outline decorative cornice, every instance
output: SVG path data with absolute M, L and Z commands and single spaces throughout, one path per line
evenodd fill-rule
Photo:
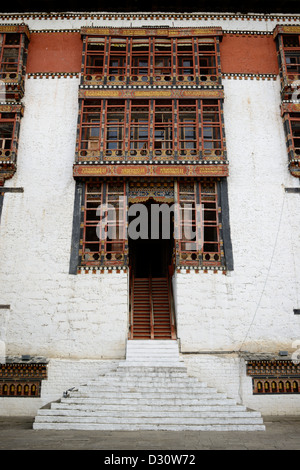
M 26 12 L 24 13 L 17 13 L 1 14 L 0 19 L 6 20 L 10 19 L 14 20 L 23 19 L 54 20 L 62 19 L 71 20 L 69 19 L 98 20 L 114 20 L 118 19 L 125 20 L 141 20 L 145 21 L 154 20 L 190 20 L 194 21 L 203 20 L 222 20 L 226 21 L 230 20 L 255 21 L 300 21 L 300 15 L 290 14 L 246 14 L 224 13 L 177 13 L 173 12 L 165 13 L 153 13 L 149 12 L 139 13 L 110 13 L 88 12 L 71 12 L 36 13 Z
M 127 273 L 128 271 L 128 267 L 124 266 L 79 266 L 77 270 L 78 275 L 79 274 L 102 274 L 106 273 L 110 274 L 115 273 L 119 274 L 120 273 Z
M 13 24 L 14 23 L 10 23 L 6 24 L 0 24 L 0 33 L 24 33 L 30 40 L 30 33 L 29 29 L 27 25 L 21 23 L 17 23 Z
M 79 78 L 80 74 L 79 72 L 40 72 L 38 73 L 28 73 L 27 76 L 28 79 L 46 79 L 53 78 L 51 79 L 58 78 Z
M 194 164 L 193 160 L 183 164 L 181 161 L 175 164 L 169 164 L 163 161 L 158 163 L 154 162 L 149 162 L 146 165 L 142 162 L 135 162 L 131 161 L 125 164 L 121 164 L 117 162 L 105 164 L 95 164 L 95 162 L 79 163 L 74 164 L 73 169 L 73 177 L 102 177 L 106 176 L 117 177 L 146 177 L 146 178 L 159 176 L 160 177 L 200 177 L 204 176 L 219 177 L 217 176 L 223 177 L 228 176 L 228 164 L 223 161 L 207 161 L 206 164 Z
M 194 86 L 183 86 L 180 88 L 166 85 L 149 87 L 127 86 L 126 88 L 116 85 L 111 87 L 103 86 L 86 86 L 82 85 L 79 90 L 79 98 L 99 98 L 103 97 L 114 98 L 138 98 L 151 99 L 152 97 L 172 99 L 173 98 L 190 98 L 221 99 L 224 97 L 223 87 L 208 86 L 207 88 Z
M 259 36 L 272 36 L 273 34 L 273 32 L 265 31 L 258 31 L 242 30 L 244 31 L 238 30 L 223 30 L 223 35 L 240 35 Z
M 165 36 L 171 38 L 171 37 L 190 36 L 196 37 L 201 36 L 222 36 L 222 28 L 218 27 L 199 27 L 195 28 L 191 27 L 144 27 L 145 26 L 137 27 L 105 27 L 99 26 L 97 27 L 81 27 L 81 35 L 112 36 L 132 36 L 130 37 L 139 36 Z
M 237 80 L 264 80 L 276 80 L 278 76 L 277 74 L 259 74 L 231 73 L 222 73 L 222 78 L 232 79 Z

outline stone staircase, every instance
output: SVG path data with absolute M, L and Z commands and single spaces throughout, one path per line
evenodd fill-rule
M 126 360 L 120 362 L 115 369 L 75 390 L 69 392 L 69 396 L 51 404 L 50 409 L 44 408 L 39 410 L 32 429 L 77 430 L 168 430 L 179 431 L 183 430 L 212 431 L 264 431 L 265 427 L 260 413 L 248 410 L 223 394 L 192 377 L 188 376 L 185 364 L 180 356 L 177 341 L 168 340 L 146 341 L 128 341 Z

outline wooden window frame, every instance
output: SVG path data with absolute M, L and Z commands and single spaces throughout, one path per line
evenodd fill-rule
M 175 135 L 174 126 L 175 128 L 174 118 L 175 114 L 174 107 L 174 100 L 161 100 L 157 99 L 153 101 L 153 151 L 154 157 L 159 156 L 165 156 L 172 155 L 174 151 L 175 139 Z M 158 133 L 162 133 L 167 139 L 161 139 Z M 171 114 L 171 120 L 165 118 Z M 161 114 L 161 120 L 157 118 Z
M 4 75 L 9 74 L 7 75 L 13 74 L 17 75 L 21 72 L 22 66 L 21 61 L 22 39 L 22 35 L 19 33 L 15 33 L 13 34 L 14 36 L 18 36 L 19 40 L 18 44 L 16 45 L 12 45 L 6 44 L 6 40 L 12 36 L 13 35 L 11 34 L 4 33 L 0 36 L 2 36 L 2 45 L 0 49 L 0 78 Z M 11 50 L 12 49 L 18 49 L 18 56 L 15 62 L 5 62 L 4 59 L 4 55 L 7 50 Z M 5 64 L 13 64 L 16 66 L 11 70 L 3 70 Z
M 198 100 L 178 100 L 178 146 L 179 156 L 187 155 L 191 157 L 198 156 L 200 151 L 199 126 Z M 188 130 L 192 129 L 194 133 L 194 139 L 189 139 L 187 134 Z M 194 117 L 190 119 L 184 117 L 184 113 L 187 116 L 191 115 L 192 112 L 194 115 Z M 191 148 L 191 143 L 194 145 Z M 182 109 L 184 108 L 191 108 L 189 109 Z
M 128 75 L 128 69 L 127 65 L 129 52 L 129 38 L 108 37 L 107 63 L 107 78 L 110 83 L 124 81 Z M 111 62 L 112 60 L 116 61 L 118 65 L 112 65 Z M 117 69 L 117 71 L 113 72 L 114 69 Z M 112 50 L 115 46 L 116 50 Z M 117 49 L 121 49 L 118 51 Z M 120 45 L 123 44 L 123 46 Z
M 200 76 L 205 76 L 203 77 L 212 76 L 216 78 L 219 75 L 218 70 L 218 58 L 217 37 L 212 37 L 210 38 L 197 38 L 197 48 L 198 66 L 197 70 Z M 212 45 L 212 50 L 210 51 L 204 49 L 211 45 Z M 207 61 L 205 66 L 201 64 L 201 60 Z M 208 62 L 212 61 L 213 64 Z
M 152 156 L 155 159 L 173 160 L 177 151 L 179 160 L 194 159 L 219 159 L 224 155 L 225 147 L 221 99 L 129 99 L 83 100 L 80 109 L 78 140 L 78 151 L 79 159 L 100 159 L 101 154 L 106 160 L 113 159 L 148 159 Z M 166 109 L 165 115 L 172 116 L 164 124 L 162 118 L 158 119 L 161 107 Z M 138 123 L 134 116 L 141 112 L 144 107 L 146 116 L 143 122 Z M 160 142 L 158 135 L 159 129 L 163 132 L 166 138 Z M 89 117 L 89 108 L 92 116 L 94 108 L 98 117 L 93 120 Z M 110 116 L 114 116 L 114 120 L 110 121 Z M 94 131 L 95 136 L 88 135 Z M 109 129 L 112 131 L 109 139 Z M 120 118 L 115 117 L 119 114 Z
M 151 61 L 151 47 L 150 38 L 144 38 L 131 38 L 130 43 L 130 48 L 131 52 L 130 55 L 130 80 L 136 81 L 147 82 L 150 75 Z M 140 60 L 141 58 L 146 59 L 147 65 L 143 66 L 135 63 L 136 60 Z M 142 47 L 142 44 L 147 45 L 148 50 L 139 52 L 139 48 Z
M 104 154 L 107 156 L 119 157 L 124 156 L 125 146 L 125 127 L 126 105 L 126 100 L 121 100 L 117 102 L 113 100 L 106 100 L 105 105 L 104 112 L 103 127 L 103 131 L 104 139 L 103 137 Z M 109 138 L 109 130 L 116 133 L 116 138 Z M 118 119 L 116 117 L 117 114 L 122 117 Z
M 13 151 L 15 138 L 16 128 L 17 114 L 15 113 L 11 113 L 1 112 L 0 110 L 0 159 L 2 155 L 3 156 L 9 157 Z M 10 137 L 8 138 L 2 137 L 2 129 L 4 124 L 12 124 L 12 128 L 11 130 Z M 5 145 L 7 141 L 11 141 L 8 147 Z M 13 117 L 7 117 L 7 115 L 13 115 Z
M 220 226 L 219 221 L 219 214 L 220 210 L 218 196 L 217 181 L 212 181 L 208 182 L 200 181 L 189 182 L 183 181 L 177 181 L 177 192 L 178 210 L 181 212 L 177 214 L 178 220 L 179 235 L 181 239 L 177 240 L 179 262 L 178 265 L 189 266 L 221 266 L 222 262 Z M 184 220 L 182 220 L 182 206 L 185 202 L 192 205 L 191 227 L 194 231 L 195 235 L 195 239 L 190 242 L 183 239 L 184 233 Z M 215 231 L 215 240 L 208 240 L 208 233 Z M 193 191 L 187 192 L 184 188 L 187 183 L 193 187 Z M 214 190 L 210 192 L 204 189 L 210 187 Z M 194 248 L 186 249 L 189 243 Z M 183 194 L 189 196 L 183 198 Z
M 85 40 L 85 55 L 82 68 L 83 82 L 87 81 L 102 82 L 109 84 L 172 84 L 176 83 L 181 84 L 216 83 L 220 82 L 220 65 L 218 45 L 218 37 L 193 37 L 189 36 L 173 38 L 168 37 L 118 36 L 87 36 Z M 96 61 L 97 53 L 89 50 L 92 44 L 97 44 L 97 39 L 104 41 L 104 49 L 98 52 L 103 65 L 93 67 L 87 64 L 92 57 Z M 143 65 L 136 62 L 142 57 L 146 63 Z M 187 49 L 181 47 L 186 42 Z M 113 59 L 117 64 L 112 64 Z M 185 64 L 184 60 L 190 62 Z
M 289 113 L 288 118 L 290 125 L 292 143 L 293 151 L 296 158 L 300 159 L 300 113 Z M 298 128 L 299 135 L 296 135 L 296 131 L 295 126 L 295 122 Z
M 191 37 L 185 38 L 178 38 L 174 39 L 175 56 L 176 60 L 176 75 L 179 81 L 186 79 L 191 82 L 195 81 L 196 71 L 194 44 L 195 39 Z M 187 44 L 190 43 L 190 50 L 180 50 L 180 46 L 183 44 Z M 183 60 L 187 60 L 191 62 L 190 65 L 184 65 Z
M 283 34 L 281 37 L 281 44 L 283 55 L 282 59 L 283 71 L 284 76 L 286 76 L 288 80 L 300 80 L 300 34 L 291 35 L 287 34 L 288 35 Z M 285 41 L 292 38 L 297 38 L 298 42 L 298 46 L 294 46 L 290 47 L 285 45 Z M 290 70 L 293 65 L 288 63 L 288 57 L 296 59 L 294 66 L 296 68 L 296 72 Z
M 173 67 L 172 63 L 173 55 L 173 44 L 172 39 L 166 38 L 153 38 L 153 75 L 155 80 L 159 81 L 163 78 L 168 81 L 171 81 L 173 74 Z M 166 59 L 169 63 L 169 65 L 156 65 L 157 60 L 161 60 L 164 62 Z M 161 69 L 161 72 L 157 71 Z M 167 51 L 163 49 L 167 49 Z M 165 44 L 165 46 L 162 45 Z
M 83 225 L 83 232 L 82 247 L 81 264 L 88 266 L 116 266 L 123 265 L 125 257 L 127 200 L 126 197 L 126 186 L 125 181 L 118 183 L 122 191 L 113 191 L 117 181 L 107 181 L 103 182 L 97 181 L 87 181 L 85 191 Z M 119 202 L 123 205 L 117 206 L 117 218 L 111 218 L 112 211 L 115 201 Z M 114 239 L 113 234 L 119 235 Z M 91 211 L 91 218 L 88 216 Z M 92 246 L 92 251 L 88 248 Z M 95 239 L 88 238 L 92 236 Z
M 201 134 L 202 136 L 201 141 L 201 146 L 204 157 L 214 155 L 218 157 L 222 155 L 224 151 L 224 144 L 222 123 L 221 104 L 220 100 L 204 100 L 200 100 L 201 116 Z M 213 119 L 209 119 L 209 115 L 213 115 Z M 207 131 L 210 131 L 210 136 L 207 135 Z
M 100 100 L 83 100 L 82 105 L 80 116 L 79 137 L 79 143 L 78 147 L 79 155 L 83 156 L 95 153 L 96 154 L 100 152 L 101 131 L 103 110 L 104 101 Z M 97 135 L 93 136 L 91 131 L 94 129 L 98 129 L 98 139 Z M 94 114 L 99 114 L 99 120 L 95 118 L 88 117 Z M 98 123 L 98 126 L 94 125 L 94 123 Z
M 86 50 L 84 58 L 83 74 L 88 76 L 93 75 L 99 76 L 103 76 L 105 72 L 105 57 L 107 45 L 107 37 L 95 38 L 92 37 L 87 39 L 86 44 Z M 103 50 L 98 52 L 91 50 L 89 50 L 89 46 L 95 45 L 101 45 L 96 43 L 97 41 L 103 43 Z M 102 60 L 102 66 L 95 65 L 89 64 L 89 60 L 94 61 L 98 59 Z
M 151 142 L 150 141 L 150 133 L 151 121 L 150 117 L 151 111 L 151 100 L 129 100 L 129 121 L 128 144 L 128 150 L 130 157 L 144 157 L 149 154 Z M 134 116 L 138 114 L 142 108 L 146 108 L 144 112 L 148 115 L 148 119 L 145 121 L 141 121 L 141 125 L 138 120 L 136 122 Z M 147 129 L 147 136 L 146 138 L 139 133 L 143 129 Z

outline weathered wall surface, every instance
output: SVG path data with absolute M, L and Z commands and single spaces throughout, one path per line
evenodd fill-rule
M 210 271 L 206 274 L 184 273 L 177 274 L 177 313 L 178 333 L 183 351 L 218 350 L 278 351 L 282 349 L 291 350 L 293 341 L 299 338 L 300 318 L 292 312 L 300 302 L 300 273 L 299 194 L 285 193 L 285 187 L 299 186 L 299 181 L 288 172 L 284 132 L 280 115 L 280 85 L 278 80 L 224 80 L 225 99 L 224 106 L 225 126 L 230 172 L 228 184 L 231 233 L 233 248 L 234 270 L 225 276 Z
M 24 102 L 26 111 L 22 120 L 18 158 L 18 169 L 14 179 L 7 182 L 7 186 L 24 187 L 24 193 L 10 194 L 5 195 L 0 226 L 0 256 L 1 260 L 0 283 L 0 293 L 1 303 L 10 305 L 6 336 L 7 355 L 26 354 L 65 358 L 123 357 L 127 327 L 127 274 L 86 275 L 76 276 L 69 275 L 69 269 L 75 184 L 72 175 L 72 170 L 75 148 L 78 98 L 78 80 L 73 78 L 61 79 L 27 79 Z
M 256 395 L 252 394 L 252 378 L 246 375 L 246 365 L 244 360 L 235 353 L 230 354 L 210 354 L 184 355 L 184 360 L 187 366 L 189 374 L 196 377 L 201 381 L 207 383 L 211 386 L 224 393 L 229 397 L 235 399 L 237 403 L 241 403 L 248 408 L 260 411 L 264 416 L 277 415 L 300 415 L 299 400 L 299 395 L 276 395 L 272 394 Z

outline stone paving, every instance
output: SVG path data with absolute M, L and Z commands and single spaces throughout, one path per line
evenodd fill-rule
M 300 416 L 294 417 L 264 417 L 264 422 L 266 426 L 266 431 L 254 432 L 202 432 L 186 431 L 182 432 L 154 431 L 105 431 L 59 431 L 33 430 L 32 426 L 34 417 L 0 417 L 0 450 L 79 450 L 126 451 L 127 456 L 129 451 L 135 451 L 146 450 L 156 453 L 160 451 L 172 451 L 170 455 L 181 450 L 195 451 L 200 450 L 300 450 Z M 107 451 L 107 458 L 111 457 L 112 453 Z M 106 452 L 100 454 L 105 458 Z

